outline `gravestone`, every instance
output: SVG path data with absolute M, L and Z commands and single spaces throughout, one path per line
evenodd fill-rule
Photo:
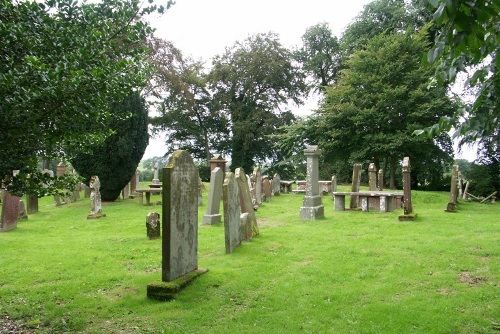
M 19 205 L 20 197 L 15 196 L 11 195 L 8 191 L 4 190 L 1 200 L 2 204 L 0 208 L 1 209 L 0 222 L 0 232 L 4 232 L 16 228 L 19 214 Z
M 85 184 L 84 187 L 84 197 L 86 198 L 90 198 L 91 192 L 91 191 L 90 187 Z
M 262 177 L 262 192 L 264 196 L 264 201 L 270 201 L 272 196 L 271 187 L 271 183 L 268 176 L 266 175 Z
M 30 214 L 38 212 L 39 208 L 38 207 L 38 196 L 34 194 L 28 194 L 27 196 L 26 194 L 27 206 L 27 213 Z
M 203 203 L 203 199 L 202 192 L 203 194 L 203 189 L 205 189 L 205 187 L 203 183 L 201 178 L 199 177 L 199 173 L 198 175 L 198 206 L 201 206 Z
M 362 165 L 358 163 L 355 163 L 353 169 L 352 184 L 351 188 L 351 192 L 359 192 L 360 188 L 361 170 Z M 358 206 L 358 196 L 356 195 L 351 195 L 350 198 L 350 208 L 355 210 Z
M 122 197 L 124 200 L 129 199 L 129 195 L 130 195 L 129 191 L 130 187 L 129 188 L 129 183 L 127 183 L 122 190 Z
M 331 180 L 332 182 L 331 186 L 332 188 L 332 192 L 337 192 L 337 175 L 333 175 Z
M 222 188 L 223 196 L 224 220 L 225 242 L 225 248 L 226 254 L 232 253 L 234 249 L 241 245 L 242 235 L 240 227 L 241 223 L 240 214 L 241 209 L 239 199 L 239 188 L 233 172 L 227 172 Z M 250 230 L 250 238 L 251 236 L 251 228 Z
M 378 191 L 383 191 L 384 185 L 384 173 L 382 169 L 379 169 L 378 174 Z
M 248 186 L 247 179 L 243 168 L 236 168 L 235 173 L 235 178 L 237 182 L 239 190 L 239 194 L 241 210 L 242 213 L 248 213 L 252 224 L 252 236 L 254 237 L 258 235 L 259 231 L 253 206 L 249 187 Z
M 159 167 L 158 163 L 155 163 L 154 168 L 154 173 L 152 182 L 150 186 L 151 187 L 153 187 L 160 186 L 159 177 Z
M 226 173 L 226 165 L 227 161 L 223 158 L 221 154 L 216 154 L 209 160 L 210 166 L 210 172 L 211 172 L 216 168 L 218 167 L 219 168 L 222 170 L 222 174 L 223 176 L 221 180 L 221 186 L 224 181 L 224 177 Z
M 458 199 L 461 199 L 463 196 L 463 180 L 461 172 L 459 170 L 458 175 L 458 182 L 457 186 L 458 192 Z
M 91 212 L 87 217 L 87 219 L 96 219 L 107 216 L 102 211 L 102 206 L 100 190 L 100 182 L 99 177 L 95 175 L 90 178 L 90 182 L 89 184 L 91 192 L 90 196 Z
M 160 217 L 159 213 L 155 212 L 150 212 L 146 217 L 146 221 L 147 237 L 151 240 L 160 238 L 161 234 L 161 230 Z
M 21 197 L 19 200 L 19 209 L 18 220 L 24 220 L 28 219 L 28 214 L 27 216 L 26 208 L 24 204 L 24 202 Z
M 263 205 L 262 200 L 262 178 L 260 166 L 259 166 L 254 169 L 253 173 L 253 177 L 255 186 L 254 187 L 255 191 L 255 195 L 256 205 L 261 206 Z
M 307 161 L 306 190 L 306 195 L 303 201 L 303 205 L 300 209 L 300 219 L 305 220 L 310 220 L 324 217 L 324 207 L 322 204 L 322 197 L 319 190 L 319 157 L 322 151 L 318 149 L 318 146 L 307 146 L 304 151 Z
M 417 215 L 416 213 L 413 213 L 413 210 L 411 196 L 411 174 L 410 176 L 411 169 L 409 157 L 404 157 L 402 166 L 403 180 L 403 192 L 404 200 L 403 204 L 404 210 L 404 214 L 399 216 L 398 219 L 401 221 L 410 221 L 415 219 Z
M 457 205 L 457 189 L 458 169 L 458 165 L 453 165 L 451 177 L 450 196 L 450 200 L 445 211 L 448 212 L 456 212 L 457 210 L 456 203 Z
M 369 166 L 368 170 L 369 178 L 369 190 L 371 191 L 375 191 L 377 187 L 377 172 L 376 167 L 374 163 L 370 163 Z
M 138 169 L 136 169 L 130 181 L 130 197 L 132 197 L 132 198 L 138 195 L 137 191 L 139 183 L 139 173 Z
M 245 241 L 250 241 L 252 238 L 253 233 L 252 230 L 252 222 L 249 213 L 242 213 L 240 216 L 240 228 L 239 226 L 240 234 L 240 240 Z
M 216 166 L 211 172 L 210 183 L 209 195 L 207 205 L 206 213 L 202 219 L 202 225 L 211 225 L 221 223 L 220 204 L 222 193 L 222 181 L 224 177 L 222 169 Z
M 274 196 L 280 196 L 281 190 L 281 182 L 280 175 L 277 173 L 275 173 L 273 177 L 273 189 L 272 191 Z

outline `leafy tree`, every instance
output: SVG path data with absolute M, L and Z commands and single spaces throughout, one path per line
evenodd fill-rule
M 166 131 L 167 155 L 178 149 L 187 150 L 195 157 L 206 162 L 211 158 L 212 153 L 218 152 L 222 153 L 226 150 L 229 133 L 228 128 L 228 120 L 225 114 L 220 112 L 220 108 L 207 89 L 206 76 L 203 72 L 203 64 L 182 56 L 181 52 L 170 43 L 159 39 L 154 39 L 154 52 L 152 59 L 154 65 L 157 70 L 154 76 L 154 82 L 156 86 L 156 96 L 161 99 L 158 109 L 159 115 L 151 120 L 156 132 Z
M 437 63 L 434 76 L 434 83 L 441 86 L 457 81 L 457 73 L 468 73 L 464 87 L 472 90 L 475 94 L 474 102 L 459 109 L 450 117 L 442 118 L 439 123 L 426 129 L 426 133 L 433 135 L 452 129 L 456 130 L 454 136 L 461 139 L 461 144 L 471 143 L 484 137 L 493 137 L 492 141 L 498 141 L 500 119 L 499 102 L 499 92 L 500 80 L 498 74 L 500 63 L 498 56 L 499 48 L 498 38 L 500 31 L 500 2 L 496 0 L 474 0 L 470 1 L 460 0 L 429 0 L 430 4 L 435 8 L 434 19 L 439 28 L 439 32 L 435 40 L 434 46 L 427 52 L 427 60 L 431 63 Z
M 83 143 L 96 143 L 103 140 L 114 116 L 109 111 L 109 103 L 121 99 L 137 89 L 145 86 L 150 76 L 150 67 L 146 61 L 145 50 L 141 43 L 153 30 L 148 24 L 140 20 L 142 16 L 158 9 L 156 5 L 144 6 L 137 0 L 104 0 L 98 3 L 81 3 L 64 0 L 51 0 L 46 2 L 1 0 L 0 5 L 0 99 L 0 123 L 4 130 L 0 140 L 0 178 L 12 192 L 19 194 L 28 190 L 41 195 L 47 191 L 39 185 L 43 176 L 36 169 L 39 156 L 50 159 L 57 157 L 63 159 L 66 151 L 83 149 Z M 21 170 L 20 177 L 28 181 L 12 183 L 12 170 Z M 88 126 L 90 119 L 93 126 Z
M 113 201 L 118 198 L 122 190 L 132 178 L 149 142 L 148 125 L 148 111 L 145 105 L 145 101 L 141 98 L 139 93 L 135 93 L 120 102 L 112 104 L 111 111 L 116 116 L 130 116 L 121 120 L 116 121 L 111 126 L 115 133 L 108 137 L 103 143 L 90 147 L 92 153 L 80 153 L 75 155 L 71 160 L 71 162 L 77 172 L 84 178 L 87 185 L 92 175 L 98 175 L 101 182 L 101 186 L 100 191 L 102 200 L 107 201 Z
M 269 135 L 275 133 L 280 126 L 294 120 L 291 111 L 280 111 L 279 106 L 291 100 L 297 104 L 301 103 L 301 97 L 305 89 L 303 75 L 292 61 L 292 55 L 290 51 L 282 46 L 277 35 L 270 33 L 248 37 L 244 42 L 237 42 L 232 48 L 228 48 L 224 54 L 214 58 L 212 70 L 209 75 L 209 86 L 214 92 L 214 98 L 221 106 L 230 121 L 229 128 L 231 132 L 231 163 L 234 168 L 242 167 L 246 170 L 251 170 L 256 161 L 263 161 L 270 155 L 273 145 Z
M 337 37 L 333 36 L 330 28 L 327 23 L 320 23 L 308 28 L 302 37 L 303 47 L 295 52 L 295 56 L 298 61 L 302 63 L 304 68 L 317 82 L 315 86 L 324 88 L 334 82 L 338 75 L 340 67 L 340 46 Z
M 348 69 L 344 70 L 336 85 L 328 88 L 324 105 L 309 119 L 305 120 L 294 128 L 294 132 L 303 135 L 298 137 L 310 142 L 319 144 L 323 150 L 326 162 L 348 161 L 351 165 L 355 162 L 373 162 L 379 167 L 387 168 L 391 179 L 391 187 L 395 187 L 395 175 L 398 161 L 402 160 L 403 156 L 410 156 L 412 163 L 413 186 L 435 183 L 441 176 L 444 163 L 451 162 L 452 145 L 449 136 L 443 135 L 435 140 L 419 138 L 411 135 L 413 131 L 424 124 L 432 124 L 440 117 L 453 113 L 453 104 L 447 96 L 444 88 L 429 91 L 426 86 L 430 71 L 419 64 L 420 55 L 426 48 L 420 37 L 408 34 L 393 34 L 391 35 L 380 35 L 371 39 L 364 50 L 357 51 L 347 63 Z M 301 142 L 296 137 L 294 142 Z M 288 144 L 293 139 L 289 137 Z

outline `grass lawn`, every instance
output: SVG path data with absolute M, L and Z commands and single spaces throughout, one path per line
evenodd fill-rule
M 284 194 L 267 203 L 256 212 L 261 234 L 229 255 L 225 254 L 223 224 L 199 227 L 199 266 L 210 269 L 169 302 L 159 302 L 145 298 L 147 284 L 161 279 L 161 240 L 147 240 L 145 223 L 146 215 L 153 210 L 161 213 L 160 196 L 152 196 L 153 206 L 140 206 L 137 199 L 103 203 L 103 211 L 108 216 L 97 220 L 86 220 L 90 209 L 89 198 L 57 208 L 50 197 L 40 199 L 40 211 L 19 222 L 17 229 L 0 234 L 0 315 L 6 314 L 40 333 L 80 332 L 85 333 L 500 333 L 500 232 L 500 205 L 459 202 L 457 213 L 444 213 L 449 197 L 447 193 L 414 191 L 412 199 L 417 218 L 414 222 L 398 222 L 402 209 L 389 213 L 349 211 L 334 213 L 332 197 L 324 196 L 325 218 L 314 221 L 299 221 L 299 211 L 304 195 Z M 203 205 L 199 209 L 199 222 L 206 211 L 206 190 Z

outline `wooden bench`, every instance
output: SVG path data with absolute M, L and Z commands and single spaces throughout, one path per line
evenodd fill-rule
M 146 205 L 150 205 L 151 204 L 150 202 L 151 194 L 160 194 L 162 193 L 162 189 L 160 188 L 151 188 L 147 189 L 136 189 L 136 192 L 140 193 L 140 205 L 143 205 L 143 200 L 142 202 L 143 194 L 147 195 L 146 196 Z
M 370 199 L 374 199 L 378 205 L 380 212 L 392 212 L 395 207 L 401 206 L 403 194 L 402 192 L 395 192 L 373 191 L 361 191 L 357 192 L 332 192 L 332 196 L 334 200 L 334 211 L 345 211 L 345 196 L 358 196 L 361 202 L 361 207 L 363 212 L 368 212 L 370 208 L 374 208 L 374 205 L 370 205 Z

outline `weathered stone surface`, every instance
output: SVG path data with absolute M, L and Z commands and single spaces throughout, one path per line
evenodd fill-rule
M 223 177 L 222 177 L 220 181 L 221 183 L 221 188 L 224 181 L 224 177 L 226 173 L 226 165 L 227 161 L 223 158 L 221 154 L 216 154 L 209 160 L 210 165 L 210 169 L 211 173 L 217 167 L 221 169 Z
M 26 194 L 27 204 L 27 210 L 28 214 L 30 214 L 38 212 L 39 209 L 38 204 L 38 199 L 37 195 L 32 194 L 28 194 L 27 196 Z
M 369 166 L 368 170 L 369 180 L 369 190 L 371 191 L 375 191 L 377 187 L 377 172 L 376 167 L 374 163 L 370 163 Z
M 275 173 L 273 177 L 273 183 L 272 191 L 274 196 L 280 196 L 281 190 L 281 179 L 279 174 L 277 173 Z
M 151 240 L 160 238 L 161 234 L 160 214 L 156 212 L 150 212 L 146 217 L 146 223 L 147 237 Z
M 450 196 L 450 200 L 445 211 L 448 212 L 456 212 L 457 210 L 457 190 L 458 170 L 458 165 L 453 165 L 452 170 L 451 177 Z
M 384 173 L 382 169 L 379 169 L 378 174 L 378 189 L 379 191 L 383 191 L 384 185 Z
M 127 183 L 122 190 L 122 197 L 124 200 L 129 199 L 130 192 L 129 191 L 130 188 L 128 183 Z
M 171 281 L 181 276 L 198 269 L 198 203 L 197 198 L 199 190 L 199 179 L 198 172 L 188 151 L 178 150 L 172 154 L 167 165 L 163 170 L 162 213 L 162 281 Z
M 1 201 L 2 204 L 0 208 L 1 209 L 0 224 L 0 232 L 8 231 L 17 227 L 17 223 L 19 214 L 19 205 L 20 197 L 15 196 L 11 195 L 8 191 L 4 190 Z
M 351 192 L 359 192 L 360 188 L 361 170 L 362 165 L 360 164 L 354 164 L 353 171 L 352 181 Z M 350 208 L 355 210 L 358 206 L 358 196 L 356 195 L 351 195 L 350 200 Z
M 87 217 L 87 219 L 94 219 L 104 217 L 107 215 L 102 212 L 102 206 L 100 190 L 100 182 L 99 177 L 95 175 L 91 177 L 89 185 L 91 190 L 90 198 L 91 208 L 91 212 Z
M 152 182 L 152 185 L 158 185 L 160 184 L 159 177 L 159 166 L 157 162 L 154 166 L 154 174 Z
M 263 205 L 262 200 L 262 178 L 260 165 L 254 169 L 253 174 L 254 183 L 255 195 L 256 205 L 261 206 Z
M 28 217 L 24 203 L 24 202 L 21 197 L 19 200 L 19 211 L 18 220 L 24 220 L 28 219 Z
M 240 197 L 240 204 L 242 213 L 248 213 L 250 217 L 252 224 L 252 235 L 256 237 L 259 233 L 259 230 L 256 219 L 252 202 L 251 196 L 246 177 L 245 173 L 242 167 L 235 170 L 235 177 L 238 184 L 239 191 Z
M 271 183 L 268 176 L 263 176 L 262 179 L 262 190 L 265 202 L 266 201 L 270 201 L 272 196 L 271 185 Z
M 217 166 L 211 173 L 209 195 L 207 205 L 206 213 L 202 219 L 202 225 L 209 225 L 221 223 L 220 205 L 220 201 L 222 196 L 222 183 L 224 176 L 222 169 Z
M 337 175 L 333 175 L 332 178 L 331 189 L 332 187 L 332 192 L 336 192 L 337 190 Z
M 300 209 L 300 219 L 305 220 L 310 220 L 324 217 L 324 207 L 322 204 L 322 197 L 319 190 L 319 157 L 322 151 L 318 149 L 318 146 L 307 146 L 304 152 L 307 159 L 306 193 L 303 201 L 303 205 Z
M 232 253 L 234 249 L 241 245 L 241 239 L 240 216 L 241 208 L 239 198 L 239 188 L 237 182 L 236 182 L 234 173 L 228 172 L 226 175 L 223 186 L 222 185 L 223 195 L 224 221 L 225 237 L 225 249 L 227 254 Z M 250 230 L 250 236 L 251 234 L 251 228 Z
M 414 220 L 416 216 L 416 213 L 413 213 L 413 209 L 411 197 L 411 167 L 409 157 L 404 157 L 402 166 L 403 180 L 403 189 L 404 203 L 403 201 L 404 214 L 399 216 L 398 219 L 401 221 L 405 221 Z
M 195 279 L 209 270 L 202 268 L 196 268 L 198 269 L 189 272 L 171 281 L 166 282 L 164 281 L 159 281 L 152 283 L 148 284 L 147 289 L 147 297 L 151 299 L 162 301 L 168 301 L 174 299 L 177 293 L 179 292 L 188 285 Z

